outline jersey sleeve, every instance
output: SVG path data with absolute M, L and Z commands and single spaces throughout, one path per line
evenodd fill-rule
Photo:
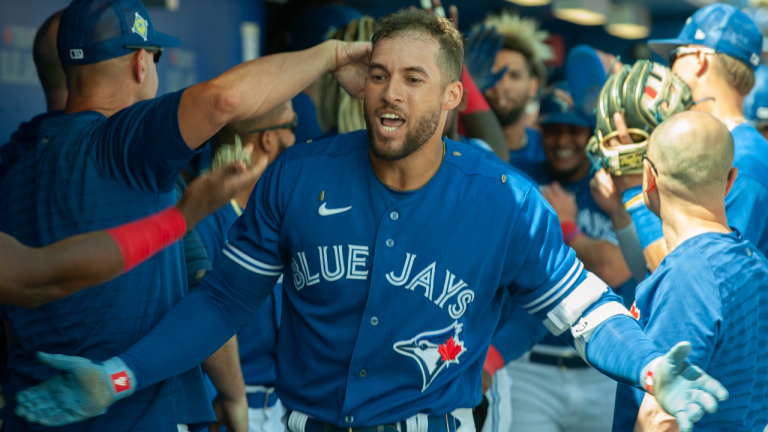
M 286 157 L 282 155 L 267 168 L 254 189 L 243 213 L 232 226 L 229 232 L 228 241 L 221 252 L 220 260 L 228 260 L 240 268 L 243 280 L 247 281 L 253 274 L 278 277 L 282 274 L 284 266 L 284 259 L 280 249 L 280 234 L 285 200 L 283 189 L 284 185 L 283 176 Z
M 664 273 L 663 278 L 656 289 L 650 302 L 650 311 L 639 311 L 649 317 L 645 330 L 648 336 L 662 351 L 667 352 L 679 342 L 686 341 L 691 342 L 692 348 L 689 358 L 690 362 L 706 370 L 716 345 L 722 334 L 721 326 L 723 322 L 722 304 L 718 285 L 704 257 L 696 252 L 686 254 L 684 258 L 675 262 L 675 267 Z
M 89 151 L 90 156 L 113 178 L 132 189 L 149 192 L 165 192 L 170 190 L 181 170 L 197 152 L 188 147 L 181 134 L 178 118 L 178 109 L 184 89 L 180 91 L 137 103 L 114 114 L 94 130 Z
M 731 189 L 725 199 L 727 219 L 729 226 L 737 229 L 741 235 L 759 247 L 763 245 L 768 238 L 768 190 L 762 184 L 750 177 L 739 174 Z
M 500 319 L 491 341 L 491 345 L 495 347 L 503 360 L 503 364 L 507 364 L 515 360 L 528 351 L 546 335 L 548 331 L 537 317 L 529 314 L 519 305 L 512 301 L 510 297 L 505 294 Z
M 518 303 L 530 314 L 535 314 L 543 321 L 546 317 L 547 312 L 557 306 L 560 301 L 586 278 L 586 272 L 582 263 L 577 259 L 574 251 L 564 243 L 562 231 L 556 214 L 537 190 L 531 185 L 518 208 L 508 240 L 501 285 L 508 286 L 513 299 Z

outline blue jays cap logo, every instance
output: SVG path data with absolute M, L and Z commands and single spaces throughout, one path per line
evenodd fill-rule
M 148 22 L 143 18 L 136 11 L 135 15 L 135 19 L 134 24 L 132 28 L 132 32 L 137 34 L 143 38 L 146 43 L 147 39 L 148 27 Z
M 463 342 L 458 339 L 464 325 L 455 322 L 450 326 L 441 330 L 422 333 L 412 339 L 395 343 L 393 348 L 396 352 L 412 358 L 418 363 L 423 377 L 423 384 L 422 393 L 430 385 L 441 371 L 453 363 L 458 364 L 460 355 L 467 351 Z

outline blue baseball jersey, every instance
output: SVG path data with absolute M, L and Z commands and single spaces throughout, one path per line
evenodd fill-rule
M 195 153 L 184 142 L 177 121 L 182 91 L 135 104 L 108 117 L 92 111 L 60 116 L 43 121 L 35 148 L 16 163 L 0 186 L 0 229 L 27 245 L 39 247 L 76 234 L 108 228 L 152 214 L 173 205 L 177 201 L 174 183 L 181 169 Z M 10 381 L 4 390 L 10 407 L 4 426 L 7 431 L 26 430 L 33 427 L 12 412 L 17 392 L 46 380 L 58 372 L 40 364 L 35 357 L 36 351 L 85 357 L 95 361 L 103 361 L 122 352 L 146 335 L 187 292 L 182 243 L 178 241 L 127 273 L 109 282 L 31 310 L 5 306 L 13 335 L 8 362 Z M 209 423 L 215 419 L 206 392 L 200 367 L 195 367 L 187 372 L 144 389 L 110 407 L 107 413 L 57 430 L 86 431 L 176 431 L 178 423 L 190 424 Z
M 589 187 L 591 176 L 572 182 L 560 182 L 561 186 L 575 198 L 578 209 L 576 224 L 586 235 L 593 239 L 605 241 L 618 247 L 618 243 L 610 217 L 597 205 Z M 549 185 L 554 181 L 546 162 L 526 166 L 522 171 L 528 175 L 540 186 Z M 634 291 L 637 284 L 634 279 L 630 276 L 627 281 L 618 287 L 613 287 L 616 292 L 621 293 L 627 290 Z M 544 337 L 541 343 L 549 345 L 562 346 L 567 345 L 562 339 L 549 334 Z
M 513 167 L 523 170 L 529 165 L 544 162 L 546 159 L 543 148 L 541 134 L 535 130 L 527 127 L 525 128 L 526 140 L 526 145 L 520 149 L 510 151 L 509 162 Z
M 531 183 L 464 144 L 446 140 L 445 160 L 435 175 L 420 191 L 399 193 L 380 183 L 371 167 L 366 131 L 358 131 L 315 144 L 292 146 L 269 166 L 254 190 L 249 207 L 234 225 L 209 283 L 213 291 L 234 292 L 264 284 L 264 276 L 284 276 L 283 314 L 277 345 L 278 376 L 274 386 L 284 406 L 340 427 L 358 427 L 394 423 L 420 413 L 439 415 L 475 406 L 481 401 L 480 374 L 491 337 L 500 315 L 503 287 L 509 288 L 513 300 L 541 319 L 587 277 L 573 250 L 564 245 L 556 215 Z M 124 356 L 133 366 L 143 346 Z
M 720 402 L 717 413 L 706 415 L 694 425 L 694 431 L 762 431 L 768 423 L 768 370 L 768 346 L 765 342 L 765 332 L 768 327 L 768 262 L 752 243 L 735 232 L 730 234 L 712 233 L 701 234 L 685 241 L 669 254 L 652 275 L 639 285 L 633 313 L 651 340 L 664 351 L 683 341 L 691 341 L 692 349 L 688 361 L 704 370 L 728 389 L 730 396 L 726 401 Z M 623 389 L 617 392 L 616 411 L 614 431 L 632 431 L 643 393 L 620 384 Z
M 768 254 L 768 162 L 765 157 L 768 153 L 768 142 L 752 125 L 744 123 L 736 127 L 731 131 L 734 141 L 734 165 L 739 170 L 737 178 L 732 188 L 725 199 L 727 216 L 729 225 L 739 231 L 745 238 L 751 242 L 764 254 Z
M 282 284 L 278 283 L 275 287 L 271 296 L 267 298 L 253 318 L 238 331 L 238 341 L 241 366 L 246 385 L 273 386 L 277 373 L 275 355 L 276 344 L 282 306 Z M 242 212 L 238 205 L 233 201 L 207 217 L 196 226 L 196 230 L 214 265 L 220 257 L 225 244 L 229 230 Z M 263 408 L 263 400 L 261 404 L 253 408 Z
M 18 129 L 11 136 L 9 142 L 0 147 L 0 184 L 13 165 L 24 155 L 33 149 L 37 142 L 38 130 L 43 121 L 47 119 L 63 115 L 63 111 L 51 111 L 35 116 L 28 122 L 24 122 L 20 124 Z

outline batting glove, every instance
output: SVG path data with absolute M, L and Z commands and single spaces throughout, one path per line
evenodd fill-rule
M 95 363 L 84 358 L 61 355 L 54 355 L 38 352 L 37 357 L 40 362 L 51 368 L 61 370 L 61 373 L 42 383 L 17 394 L 16 399 L 18 404 L 14 412 L 29 421 L 52 427 L 78 422 L 105 413 L 107 408 L 118 400 L 133 394 L 136 387 L 135 375 L 119 357 L 113 357 L 102 363 Z
M 494 86 L 503 76 L 509 68 L 506 66 L 501 70 L 496 73 L 492 72 L 497 54 L 502 47 L 504 42 L 504 36 L 498 33 L 494 27 L 487 28 L 483 25 L 477 33 L 470 31 L 467 36 L 468 42 L 465 52 L 465 63 L 471 76 L 480 90 L 484 92 Z
M 722 401 L 728 399 L 728 391 L 721 384 L 698 367 L 688 363 L 686 359 L 691 350 L 691 345 L 687 342 L 681 342 L 675 346 L 663 357 L 657 358 L 644 368 L 642 376 L 645 389 L 654 396 L 664 410 L 675 417 L 681 432 L 692 432 L 693 424 L 704 416 L 705 412 L 712 413 L 716 412 L 718 407 L 718 400 Z

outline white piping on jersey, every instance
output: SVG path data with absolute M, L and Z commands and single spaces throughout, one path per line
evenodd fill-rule
M 281 271 L 284 265 L 279 266 L 266 264 L 252 258 L 239 250 L 229 243 L 227 243 L 222 251 L 222 253 L 243 267 L 255 273 L 270 276 L 279 276 L 283 273 Z M 239 258 L 233 254 L 237 254 L 240 258 Z
M 556 294 L 551 296 L 547 301 L 536 307 L 529 310 L 528 313 L 533 314 L 538 312 L 562 297 L 578 279 L 584 269 L 582 262 L 577 260 L 577 261 L 566 276 L 554 287 L 544 295 L 546 296 L 550 294 L 554 291 L 560 288 Z M 559 287 L 562 285 L 562 288 Z
M 563 333 L 575 323 L 589 307 L 599 300 L 609 289 L 607 285 L 595 275 L 588 271 L 585 280 L 578 285 L 573 291 L 560 301 L 558 305 L 548 312 L 544 324 L 555 336 L 559 336 Z
M 580 261 L 577 260 L 567 274 L 552 288 L 544 294 L 531 302 L 522 306 L 526 309 L 528 309 L 534 306 L 538 303 L 542 301 L 551 294 L 555 291 L 570 277 L 577 267 Z
M 587 315 L 581 318 L 577 324 L 571 327 L 571 332 L 574 338 L 576 350 L 585 361 L 589 363 L 586 354 L 586 348 L 589 341 L 596 328 L 611 317 L 619 315 L 625 315 L 632 318 L 631 313 L 622 304 L 612 301 L 598 307 Z

